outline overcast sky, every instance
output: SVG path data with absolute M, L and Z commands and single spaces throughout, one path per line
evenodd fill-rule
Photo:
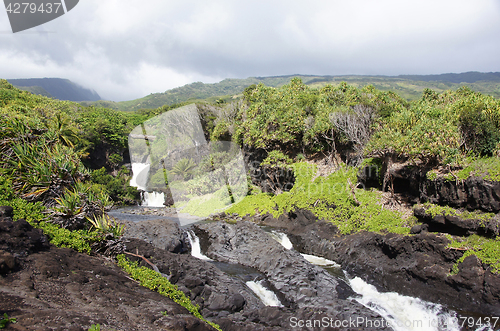
M 265 0 L 240 1 L 236 0 L 152 0 L 142 1 L 120 0 L 81 0 L 75 8 L 60 18 L 23 32 L 12 34 L 6 12 L 0 7 L 0 78 L 31 78 L 54 77 L 66 78 L 97 91 L 103 98 L 116 101 L 129 100 L 197 81 L 212 83 L 223 79 L 296 74 L 339 75 L 346 74 L 384 75 L 456 73 L 470 71 L 494 72 L 500 70 L 500 0 L 306 0 Z

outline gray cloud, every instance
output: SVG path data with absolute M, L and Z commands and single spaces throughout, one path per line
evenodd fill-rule
M 97 90 L 103 97 L 114 100 L 128 100 L 196 81 L 215 82 L 227 77 L 239 77 L 293 74 L 422 74 L 471 71 L 500 71 L 500 63 L 497 59 L 500 49 L 500 6 L 497 0 L 438 0 L 403 1 L 397 0 L 363 0 L 343 1 L 323 0 L 301 1 L 251 1 L 215 0 L 208 2 L 196 0 L 151 0 L 144 2 L 125 0 L 82 0 L 73 10 L 60 18 L 25 32 L 11 34 L 6 12 L 0 10 L 0 54 L 0 77 L 11 78 L 44 77 L 63 77 Z

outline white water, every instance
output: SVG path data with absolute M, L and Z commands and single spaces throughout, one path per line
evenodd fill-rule
M 257 282 L 253 281 L 247 281 L 246 284 L 261 300 L 266 306 L 270 306 L 283 307 L 283 306 L 274 292 L 271 291 L 262 285 L 262 280 Z
M 350 285 L 355 292 L 363 297 L 354 299 L 360 303 L 383 316 L 395 331 L 411 331 L 415 330 L 422 331 L 449 331 L 460 330 L 460 328 L 454 312 L 446 312 L 441 305 L 424 301 L 420 299 L 401 295 L 395 292 L 390 292 L 382 293 L 378 292 L 374 286 L 366 283 L 359 276 L 349 280 Z
M 136 187 L 141 190 L 145 191 L 146 190 L 146 186 L 150 164 L 144 163 L 132 163 L 132 169 L 133 175 L 130 181 L 130 186 Z
M 133 175 L 130 181 L 130 186 L 136 187 L 141 190 L 145 191 L 142 196 L 142 200 L 141 205 L 151 207 L 164 207 L 164 193 L 160 192 L 147 192 L 147 188 L 146 186 L 149 174 L 150 164 L 144 163 L 132 163 L 132 169 Z
M 143 197 L 142 206 L 155 207 L 165 207 L 164 204 L 165 200 L 163 192 L 144 192 Z
M 354 299 L 368 308 L 378 313 L 383 316 L 395 331 L 455 331 L 460 329 L 455 312 L 446 312 L 441 305 L 428 302 L 415 298 L 401 295 L 395 292 L 381 293 L 377 291 L 375 287 L 366 283 L 360 278 L 349 279 L 349 284 L 355 292 L 362 297 Z M 321 266 L 340 266 L 334 261 L 312 255 L 305 254 L 301 254 L 306 260 L 313 264 Z M 270 235 L 287 249 L 292 249 L 293 246 L 286 234 L 272 231 Z
M 313 264 L 320 266 L 338 266 L 340 267 L 341 266 L 334 261 L 326 259 L 325 258 L 312 255 L 305 254 L 301 254 L 307 261 Z M 293 245 L 286 234 L 280 232 L 272 231 L 271 230 L 270 234 L 272 237 L 284 247 L 288 250 L 293 249 Z
M 189 241 L 191 245 L 191 255 L 199 259 L 209 261 L 214 261 L 208 257 L 201 252 L 201 248 L 199 243 L 199 239 L 195 234 L 190 231 L 187 231 Z
M 330 260 L 329 260 L 325 258 L 312 255 L 305 254 L 301 254 L 306 260 L 312 264 L 314 264 L 320 266 L 332 266 L 339 267 L 341 266 L 334 261 Z
M 293 245 L 289 239 L 286 234 L 274 231 L 273 231 L 269 233 L 271 234 L 270 235 L 284 247 L 288 250 L 292 249 L 293 247 Z

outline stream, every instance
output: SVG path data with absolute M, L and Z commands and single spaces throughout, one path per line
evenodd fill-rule
M 335 278 L 345 279 L 357 296 L 352 298 L 364 306 L 379 314 L 386 320 L 388 325 L 397 331 L 411 331 L 415 330 L 442 331 L 446 330 L 453 331 L 461 331 L 459 316 L 455 311 L 449 310 L 439 304 L 428 302 L 417 298 L 401 295 L 395 292 L 380 293 L 374 286 L 367 283 L 358 277 L 350 277 L 336 262 L 315 255 L 300 254 L 309 262 L 324 268 Z M 197 258 L 209 261 L 223 271 L 230 269 L 233 276 L 242 277 L 248 274 L 248 267 L 215 261 L 204 255 L 201 251 L 198 237 L 192 231 L 188 230 L 189 239 L 192 246 L 192 255 Z M 258 280 L 245 281 L 247 285 L 266 306 L 282 306 L 276 294 L 265 286 L 265 280 L 261 274 L 255 271 L 255 277 L 262 278 Z M 293 246 L 286 234 L 278 232 L 268 227 L 264 227 L 266 232 L 288 250 L 294 250 Z M 474 330 L 481 331 L 494 330 L 490 327 L 483 326 Z
M 444 306 L 394 292 L 379 292 L 374 286 L 367 283 L 358 277 L 352 277 L 334 261 L 317 256 L 305 254 L 301 254 L 304 259 L 310 263 L 325 269 L 332 278 L 342 280 L 358 295 L 348 298 L 354 300 L 383 317 L 391 328 L 398 331 L 429 330 L 427 331 L 462 330 L 493 331 L 492 327 L 486 326 L 475 327 L 463 323 L 463 316 L 467 316 L 448 309 Z M 181 229 L 185 230 L 192 248 L 191 255 L 201 260 L 209 262 L 228 275 L 241 279 L 246 285 L 265 306 L 283 307 L 276 293 L 271 290 L 268 282 L 263 274 L 257 270 L 246 266 L 213 260 L 204 254 L 200 246 L 200 240 L 189 227 L 194 223 L 206 223 L 200 218 L 193 218 L 192 216 L 173 213 L 141 215 L 135 213 L 131 215 L 126 212 L 138 207 L 132 207 L 128 209 L 113 210 L 109 214 L 117 218 L 135 222 L 139 222 L 144 220 L 165 219 L 177 222 Z M 142 207 L 162 207 L 157 210 L 164 210 L 164 199 L 163 193 L 153 192 L 146 192 L 145 187 L 149 165 L 143 164 L 132 164 L 134 176 L 130 184 L 143 190 L 142 197 Z M 285 233 L 281 233 L 270 227 L 260 227 L 287 250 L 295 250 L 292 243 Z

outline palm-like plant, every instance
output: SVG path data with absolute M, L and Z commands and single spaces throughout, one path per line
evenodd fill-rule
M 196 167 L 196 165 L 192 159 L 182 158 L 184 159 L 179 160 L 170 172 L 171 174 L 180 176 L 181 177 L 185 180 L 187 180 L 191 178 Z
M 115 219 L 108 215 L 104 213 L 102 215 L 96 216 L 92 218 L 87 217 L 87 219 L 92 225 L 95 230 L 101 233 L 106 234 L 110 233 L 113 234 L 114 238 L 118 238 L 122 236 L 125 230 L 125 225 L 117 223 Z
M 54 133 L 57 140 L 63 144 L 69 147 L 74 147 L 74 142 L 79 140 L 77 128 L 71 125 L 71 122 L 69 118 L 64 116 L 60 113 L 57 113 L 50 121 L 46 123 L 47 129 Z

